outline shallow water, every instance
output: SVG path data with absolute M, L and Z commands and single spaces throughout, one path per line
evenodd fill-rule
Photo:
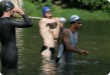
M 38 30 L 38 26 L 36 25 L 35 24 L 33 28 L 26 29 L 23 29 L 19 35 L 19 37 L 17 36 L 18 45 L 19 51 L 19 56 L 18 69 L 12 70 L 10 70 L 2 69 L 0 72 L 3 71 L 4 75 L 107 75 L 110 71 L 110 37 L 109 33 L 110 23 L 106 22 L 106 26 L 102 26 L 105 25 L 105 22 L 99 23 L 101 24 L 100 27 L 96 25 L 100 25 L 98 23 L 96 24 L 95 22 L 90 24 L 91 20 L 88 24 L 88 22 L 85 22 L 85 26 L 84 27 L 80 32 L 79 41 L 78 45 L 79 47 L 87 50 L 90 51 L 90 55 L 86 56 L 80 56 L 76 54 L 74 63 L 69 63 L 63 64 L 65 63 L 55 64 L 54 61 L 54 57 L 52 60 L 48 60 L 48 61 L 42 58 L 40 54 L 40 49 L 42 45 L 42 39 L 39 34 Z M 96 31 L 99 30 L 100 32 Z M 88 30 L 89 32 L 89 33 L 87 32 Z

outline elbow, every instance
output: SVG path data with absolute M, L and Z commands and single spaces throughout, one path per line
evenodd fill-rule
M 71 52 L 75 52 L 75 49 L 73 47 L 69 46 L 67 46 L 67 50 Z
M 32 27 L 34 25 L 30 24 L 29 23 L 28 27 Z
M 32 25 L 28 25 L 28 26 L 25 27 L 27 28 L 32 27 Z
M 28 23 L 27 26 L 28 27 L 32 27 L 34 25 L 32 23 Z
M 53 36 L 55 37 L 53 38 L 58 39 L 58 36 L 56 35 Z
M 59 38 L 59 34 L 53 34 L 54 36 L 54 38 Z
M 71 51 L 71 48 L 68 46 L 66 46 L 66 49 L 69 51 Z

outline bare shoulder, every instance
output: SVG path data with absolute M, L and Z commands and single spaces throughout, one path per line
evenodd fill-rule
M 45 25 L 47 21 L 46 18 L 42 18 L 39 22 L 39 25 L 40 27 L 44 25 L 44 23 Z
M 47 23 L 48 22 L 47 18 L 43 18 L 39 21 L 39 25 L 43 25 Z
M 69 31 L 70 30 L 66 29 L 62 32 L 63 36 L 69 36 Z
M 43 18 L 39 21 L 44 22 L 48 19 L 47 18 Z
M 54 19 L 59 21 L 60 19 L 61 18 L 55 17 Z
M 63 33 L 68 33 L 70 31 L 68 29 L 64 29 Z

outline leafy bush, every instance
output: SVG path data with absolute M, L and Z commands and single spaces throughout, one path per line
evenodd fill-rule
M 70 7 L 72 8 L 75 7 L 75 8 L 87 9 L 87 10 L 104 10 L 104 11 L 109 11 L 110 10 L 110 3 L 108 2 L 108 0 L 59 0 L 59 1 L 61 1 L 62 4 L 64 3 L 64 4 L 66 4 L 66 8 L 70 8 Z M 56 0 L 35 0 L 36 4 L 38 8 L 44 7 L 43 6 L 48 5 L 48 6 L 52 7 L 53 4 L 52 4 L 52 1 L 56 1 Z M 58 1 L 58 0 L 57 0 Z
M 102 10 L 106 10 L 106 11 L 110 10 L 110 3 L 106 0 L 88 0 L 88 3 L 87 1 L 87 0 L 83 2 L 85 5 L 86 1 L 88 4 L 86 5 L 90 7 L 90 9 L 97 10 L 101 9 Z

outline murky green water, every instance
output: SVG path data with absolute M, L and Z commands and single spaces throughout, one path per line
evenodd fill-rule
M 79 37 L 79 41 L 78 46 L 83 49 L 90 51 L 90 55 L 86 56 L 80 56 L 76 54 L 75 62 L 70 64 L 56 64 L 55 65 L 54 60 L 48 61 L 43 60 L 41 57 L 40 53 L 40 49 L 42 45 L 42 40 L 39 34 L 37 22 L 36 21 L 34 25 L 32 28 L 24 29 L 23 30 L 21 34 L 20 33 L 20 38 L 18 39 L 19 53 L 19 59 L 18 70 L 14 71 L 6 72 L 8 73 L 4 75 L 107 75 L 110 71 L 110 22 L 106 21 L 84 21 L 84 25 L 83 29 L 78 32 L 80 32 Z

